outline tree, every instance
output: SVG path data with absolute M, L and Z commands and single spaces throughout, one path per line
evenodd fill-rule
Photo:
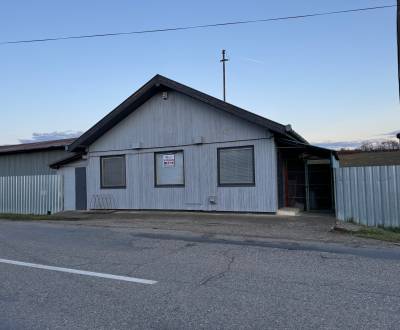
M 377 151 L 396 150 L 400 150 L 400 143 L 394 140 L 386 140 L 388 141 L 373 142 L 369 141 L 362 143 L 360 147 L 355 150 L 368 151 Z

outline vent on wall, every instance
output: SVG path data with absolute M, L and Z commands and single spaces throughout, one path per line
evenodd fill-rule
M 209 196 L 208 199 L 209 204 L 215 205 L 216 203 L 217 205 L 217 200 L 216 196 Z

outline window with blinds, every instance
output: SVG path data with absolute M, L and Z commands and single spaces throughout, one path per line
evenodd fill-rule
M 169 152 L 160 152 L 154 154 L 155 170 L 155 187 L 175 187 L 184 186 L 185 182 L 184 177 L 184 158 L 183 151 L 173 151 Z
M 104 156 L 100 158 L 101 171 L 101 188 L 126 188 L 126 170 L 125 155 L 119 155 L 117 156 Z
M 254 146 L 246 146 L 244 147 L 240 147 L 218 148 L 218 186 L 250 186 L 255 185 Z

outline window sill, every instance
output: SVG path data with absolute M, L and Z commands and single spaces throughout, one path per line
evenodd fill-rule
M 254 187 L 257 185 L 255 184 L 218 184 L 218 187 L 240 187 L 238 188 L 243 187 Z

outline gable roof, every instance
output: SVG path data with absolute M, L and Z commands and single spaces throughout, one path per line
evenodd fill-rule
M 27 143 L 11 145 L 6 145 L 0 146 L 0 155 L 7 154 L 25 153 L 30 152 L 44 151 L 55 150 L 65 150 L 65 147 L 69 145 L 75 141 L 75 138 L 71 138 L 67 139 L 63 139 L 46 141 Z
M 281 135 L 296 141 L 304 143 L 309 143 L 293 130 L 290 125 L 283 125 L 238 107 L 182 84 L 160 75 L 156 75 L 138 90 L 97 123 L 82 135 L 73 143 L 68 148 L 69 151 L 82 151 L 109 130 L 125 118 L 158 92 L 172 90 L 179 92 L 186 95 L 243 119 L 266 128 L 277 134 Z

